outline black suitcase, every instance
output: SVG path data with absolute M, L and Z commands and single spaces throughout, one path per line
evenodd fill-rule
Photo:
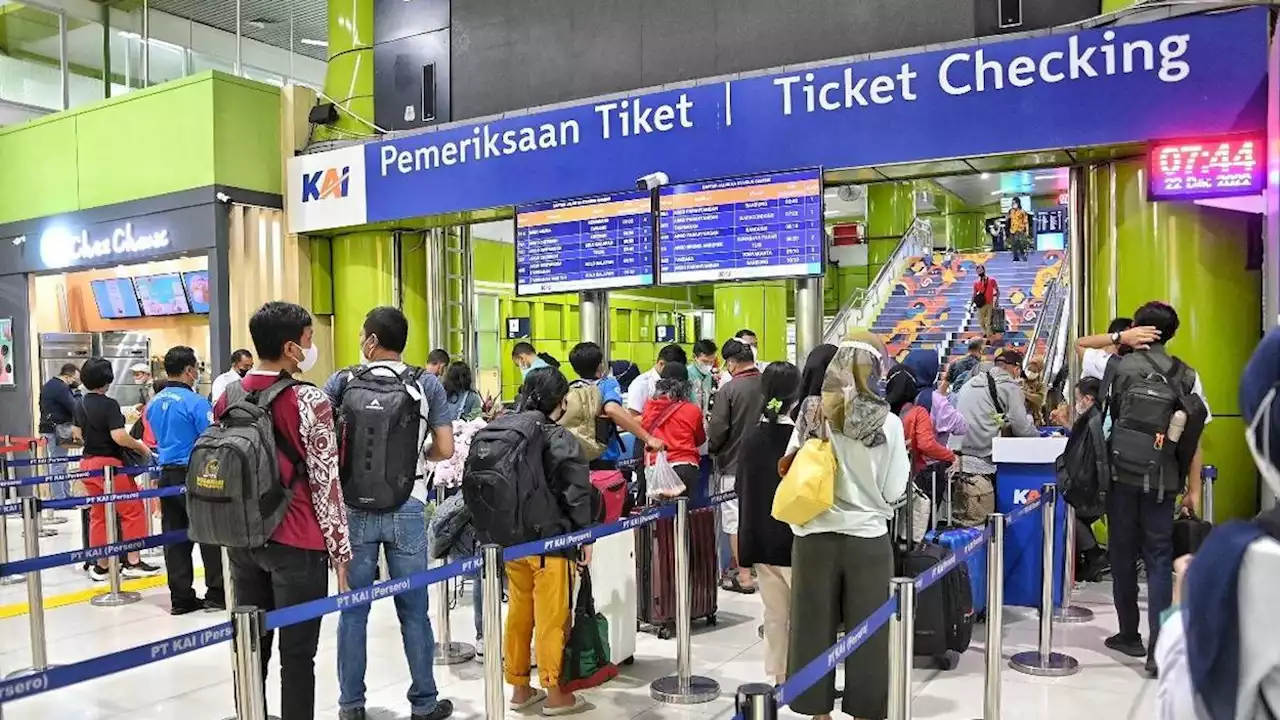
M 82 538 L 82 547 L 86 550 L 90 548 L 90 535 L 89 531 L 90 517 L 90 507 L 82 507 L 80 511 Z M 118 514 L 116 518 L 117 532 L 117 537 L 123 538 L 123 531 L 120 517 Z M 127 563 L 128 553 L 121 553 L 119 557 L 122 564 Z M 87 572 L 90 568 L 90 563 L 86 562 L 82 564 L 82 569 Z
M 1213 526 L 1210 522 L 1199 518 L 1193 513 L 1184 510 L 1174 522 L 1172 542 L 1174 558 L 1197 552 L 1204 540 L 1212 530 Z
M 675 574 L 675 518 L 665 518 L 636 529 L 637 611 L 639 624 L 653 627 L 661 639 L 674 637 L 676 605 Z M 689 511 L 689 529 L 690 541 L 689 556 L 691 575 L 690 591 L 692 619 L 705 619 L 708 625 L 716 625 L 719 579 L 716 542 L 717 516 L 714 507 Z

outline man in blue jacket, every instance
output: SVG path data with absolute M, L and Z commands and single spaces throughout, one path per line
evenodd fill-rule
M 161 487 L 185 486 L 190 454 L 197 439 L 213 420 L 212 407 L 207 399 L 193 390 L 200 373 L 194 349 L 184 346 L 175 346 L 166 353 L 163 363 L 169 384 L 147 405 L 146 418 L 156 439 Z M 171 601 L 170 615 L 182 615 L 202 609 L 213 611 L 225 609 L 225 594 L 220 550 L 215 546 L 201 544 L 200 549 L 205 571 L 206 596 L 202 602 L 194 592 L 193 542 L 180 542 L 165 546 L 164 550 Z M 186 497 L 180 495 L 161 498 L 163 532 L 186 530 L 189 526 Z
M 40 412 L 39 431 L 46 444 L 46 454 L 50 457 L 62 458 L 67 456 L 67 446 L 58 442 L 57 433 L 59 426 L 70 426 L 73 422 L 77 400 L 75 393 L 79 385 L 79 369 L 75 364 L 66 363 L 61 368 L 58 376 L 49 379 L 41 388 L 39 395 L 39 408 Z M 70 496 L 70 483 L 65 481 L 50 484 L 51 499 L 64 499 Z M 67 467 L 65 463 L 50 465 L 48 470 L 49 474 L 64 474 Z

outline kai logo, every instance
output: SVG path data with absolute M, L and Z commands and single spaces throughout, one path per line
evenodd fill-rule
M 344 198 L 348 196 L 349 190 L 350 166 L 341 169 L 334 167 L 312 173 L 302 173 L 302 202 L 305 203 L 316 200 Z
M 1040 496 L 1040 491 L 1033 489 L 1020 489 L 1014 491 L 1013 498 L 1014 505 L 1024 505 L 1036 501 Z
M 215 458 L 207 460 L 201 471 L 197 474 L 196 481 L 197 488 L 221 492 L 225 490 L 225 481 L 218 477 L 220 465 L 218 460 Z

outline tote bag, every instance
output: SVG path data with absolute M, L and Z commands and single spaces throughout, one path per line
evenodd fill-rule
M 835 456 L 829 439 L 810 438 L 799 450 L 787 473 L 778 486 L 772 506 L 772 516 L 781 522 L 799 526 L 805 525 L 834 506 L 834 493 L 837 468 Z

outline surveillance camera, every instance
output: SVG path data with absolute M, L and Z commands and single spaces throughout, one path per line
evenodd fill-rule
M 654 172 L 638 178 L 636 182 L 637 189 L 652 191 L 658 188 L 669 184 L 670 180 L 668 176 L 665 172 Z
M 217 201 L 225 204 L 229 204 L 232 202 L 232 198 L 228 195 L 222 192 L 218 192 L 214 195 Z

